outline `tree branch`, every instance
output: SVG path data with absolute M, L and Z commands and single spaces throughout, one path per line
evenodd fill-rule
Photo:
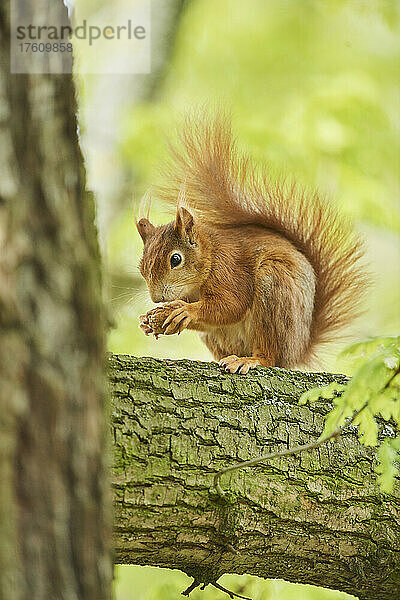
M 331 407 L 326 400 L 304 406 L 297 404 L 301 393 L 308 389 L 335 381 L 346 382 L 345 376 L 258 368 L 249 376 L 226 374 L 215 364 L 110 355 L 109 365 L 112 399 L 114 446 L 115 541 L 117 562 L 178 568 L 193 576 L 196 582 L 214 584 L 224 572 L 245 573 L 326 587 L 348 592 L 364 600 L 391 600 L 400 593 L 400 486 L 390 495 L 380 495 L 373 469 L 374 452 L 358 444 L 355 427 L 347 428 L 336 442 L 317 447 L 325 415 Z M 228 473 L 224 477 L 224 498 L 212 491 L 215 474 L 242 461 L 252 461 L 265 454 L 286 453 L 254 467 Z M 290 456 L 291 448 L 311 445 L 310 451 Z
M 337 439 L 355 420 L 358 416 L 368 405 L 367 401 L 360 409 L 354 412 L 353 416 L 349 419 L 342 426 L 335 428 L 333 432 L 312 442 L 307 443 L 299 446 L 288 448 L 284 450 L 263 455 L 260 457 L 246 460 L 224 468 L 217 472 L 214 477 L 214 486 L 219 495 L 222 497 L 226 494 L 222 489 L 220 482 L 221 477 L 225 474 L 231 472 L 251 466 L 255 466 L 261 463 L 274 459 L 284 457 L 293 456 L 300 453 L 317 449 L 333 439 Z

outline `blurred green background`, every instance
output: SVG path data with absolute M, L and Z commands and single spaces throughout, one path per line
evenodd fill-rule
M 116 76 L 88 75 L 79 77 L 81 130 L 90 186 L 97 194 L 100 235 L 108 276 L 110 314 L 113 324 L 109 337 L 110 351 L 160 357 L 211 359 L 194 332 L 186 332 L 177 339 L 147 339 L 138 328 L 138 315 L 152 307 L 138 272 L 142 244 L 133 224 L 132 205 L 157 178 L 157 169 L 165 153 L 165 142 L 186 110 L 203 104 L 222 105 L 232 111 L 234 128 L 241 147 L 251 153 L 257 161 L 266 161 L 276 173 L 290 173 L 307 186 L 316 187 L 352 219 L 366 239 L 368 259 L 375 281 L 366 303 L 366 312 L 351 332 L 351 340 L 399 332 L 400 326 L 400 147 L 400 3 L 396 0 L 198 0 L 183 1 L 153 0 L 152 17 L 153 72 L 149 75 Z M 115 600 L 173 600 L 189 583 L 189 578 L 179 572 L 141 567 L 116 567 Z M 340 600 L 345 594 L 244 576 L 225 576 L 223 584 L 256 599 Z M 322 361 L 323 369 L 347 371 L 347 365 L 334 359 L 341 345 L 336 345 Z M 205 592 L 193 591 L 193 600 L 221 599 L 224 595 L 209 587 Z M 152 209 L 152 220 L 163 223 L 170 218 L 156 201 Z M 118 14 L 128 14 L 134 0 L 118 0 Z M 94 9 L 104 8 L 105 2 L 98 1 Z

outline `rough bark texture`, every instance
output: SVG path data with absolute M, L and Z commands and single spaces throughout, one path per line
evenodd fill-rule
M 0 340 L 0 598 L 10 600 L 102 600 L 110 597 L 111 563 L 108 547 L 109 537 L 108 491 L 105 413 L 103 321 L 99 260 L 95 229 L 93 200 L 85 190 L 85 175 L 77 136 L 76 107 L 72 75 L 11 75 L 9 67 L 9 2 L 1 2 L 0 9 L 0 161 L 2 169 L 0 181 L 0 321 L 2 333 Z M 37 13 L 52 14 L 51 23 L 64 21 L 68 17 L 62 0 L 36 0 L 31 6 L 33 24 Z
M 342 590 L 366 600 L 393 600 L 400 595 L 400 485 L 392 495 L 380 495 L 373 470 L 373 451 L 359 445 L 354 427 L 338 441 L 305 454 L 278 459 L 260 466 L 223 476 L 222 485 L 230 493 L 225 501 L 211 490 L 214 472 L 236 462 L 317 439 L 322 431 L 324 416 L 329 409 L 325 400 L 309 406 L 298 406 L 299 395 L 305 390 L 335 380 L 344 381 L 344 376 L 258 368 L 248 376 L 223 374 L 217 365 L 184 361 L 165 361 L 112 354 L 108 360 L 112 395 L 114 447 L 114 480 L 116 516 L 116 562 L 152 565 L 181 569 L 200 581 L 216 580 L 223 572 L 245 573 Z

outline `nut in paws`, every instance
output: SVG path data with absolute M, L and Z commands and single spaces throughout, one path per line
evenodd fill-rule
M 153 335 L 157 339 L 159 335 L 165 334 L 164 333 L 163 323 L 170 312 L 165 306 L 158 306 L 153 309 L 147 312 L 146 314 L 139 317 L 140 327 L 146 335 Z

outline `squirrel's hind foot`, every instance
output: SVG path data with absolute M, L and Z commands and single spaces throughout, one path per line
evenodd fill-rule
M 235 355 L 232 355 L 225 357 L 219 361 L 219 365 L 223 367 L 227 372 L 234 373 L 247 374 L 250 369 L 259 366 L 272 366 L 266 364 L 262 359 L 255 357 L 239 357 Z

